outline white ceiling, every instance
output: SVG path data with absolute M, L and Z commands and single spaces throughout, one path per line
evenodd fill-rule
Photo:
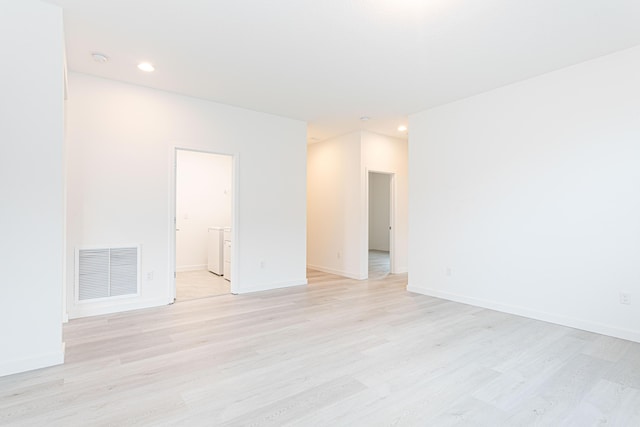
M 407 121 L 407 115 L 599 56 L 640 44 L 640 0 L 219 0 L 47 0 L 64 8 L 68 66 L 70 70 L 165 90 L 307 121 L 309 138 L 322 139 L 360 129 L 401 137 L 396 126 Z M 147 75 L 135 67 L 143 59 L 155 64 L 156 72 Z M 90 53 L 98 51 L 111 57 L 107 64 L 96 63 Z M 372 118 L 365 123 L 358 120 L 363 114 Z

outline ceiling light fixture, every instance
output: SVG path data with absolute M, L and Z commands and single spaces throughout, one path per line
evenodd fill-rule
M 396 129 L 401 132 L 405 132 L 407 131 L 407 127 L 403 125 L 401 125 Z
M 145 62 L 143 62 L 138 64 L 138 68 L 143 71 L 148 72 L 152 72 L 156 69 L 154 67 L 151 63 Z
M 105 55 L 100 53 L 94 52 L 91 55 L 94 60 L 95 61 L 99 63 L 104 63 L 108 62 L 109 58 Z
M 361 121 L 365 122 L 370 120 L 371 118 L 368 116 L 362 116 L 358 119 Z

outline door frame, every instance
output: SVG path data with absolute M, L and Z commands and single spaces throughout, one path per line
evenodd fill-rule
M 361 264 L 365 278 L 368 278 L 368 265 L 369 243 L 369 192 L 370 184 L 369 179 L 371 173 L 386 175 L 390 177 L 389 183 L 390 187 L 389 198 L 389 221 L 390 225 L 389 236 L 389 246 L 390 274 L 395 274 L 396 271 L 395 266 L 396 263 L 395 258 L 396 235 L 395 231 L 396 227 L 396 173 L 385 171 L 365 168 L 364 204 L 363 211 L 364 212 L 363 219 L 364 228 L 363 233 L 364 234 L 361 258 Z
M 238 154 L 191 148 L 179 145 L 173 145 L 170 147 L 169 200 L 169 250 L 168 275 L 169 279 L 167 293 L 169 304 L 175 303 L 176 294 L 176 219 L 177 201 L 177 159 L 178 151 L 187 151 L 208 154 L 229 156 L 232 160 L 232 167 L 231 176 L 232 184 L 231 207 L 232 247 L 231 256 L 234 261 L 231 264 L 231 273 L 230 290 L 232 294 L 237 294 L 239 289 L 238 282 L 239 261 L 238 257 L 239 249 L 238 241 L 239 211 L 238 207 L 239 158 Z

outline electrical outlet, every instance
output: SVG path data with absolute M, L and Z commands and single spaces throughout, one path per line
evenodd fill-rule
M 447 277 L 451 277 L 452 275 L 452 271 L 450 267 L 447 267 L 446 270 L 446 275 Z
M 341 253 L 339 250 L 337 253 L 337 258 L 340 259 L 341 257 Z
M 620 304 L 627 305 L 631 305 L 631 294 L 623 292 L 620 292 L 619 296 Z
M 153 280 L 154 276 L 154 272 L 152 271 L 149 272 L 148 271 L 146 277 L 148 281 L 149 281 Z
M 265 268 L 265 264 L 264 260 L 260 260 L 259 265 L 261 269 L 264 269 Z

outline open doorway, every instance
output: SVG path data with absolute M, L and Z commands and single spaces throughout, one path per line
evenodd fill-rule
M 391 266 L 393 242 L 393 231 L 392 227 L 393 215 L 393 174 L 388 173 L 370 172 L 368 174 L 368 222 L 369 226 L 368 233 L 368 275 L 369 279 L 381 278 L 387 276 L 392 270 Z
M 176 149 L 175 158 L 175 300 L 177 302 L 231 293 L 231 230 L 233 214 L 233 160 L 233 156 L 180 149 Z

